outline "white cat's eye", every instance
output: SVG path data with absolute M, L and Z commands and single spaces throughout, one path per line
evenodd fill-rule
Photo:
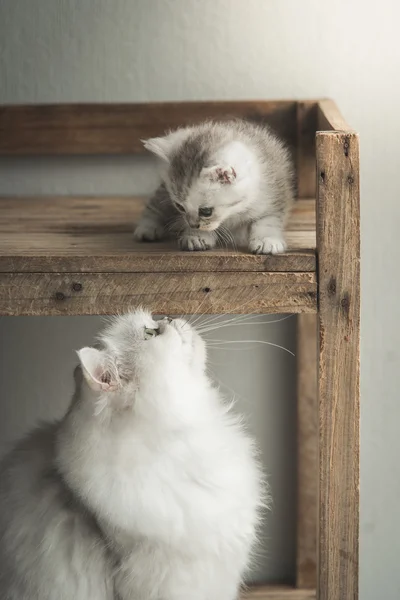
M 184 206 L 178 203 L 175 203 L 176 208 L 181 212 L 185 212 L 185 210 Z
M 160 334 L 160 330 L 158 329 L 145 328 L 145 339 L 147 340 L 157 336 Z

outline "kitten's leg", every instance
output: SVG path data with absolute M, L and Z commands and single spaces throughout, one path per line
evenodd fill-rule
M 260 219 L 251 224 L 249 230 L 249 249 L 252 253 L 259 254 L 276 254 L 284 252 L 286 248 L 286 244 L 283 233 L 283 222 L 282 218 L 275 216 L 268 216 Z
M 192 229 L 188 227 L 182 230 L 179 236 L 179 245 L 182 250 L 189 251 L 198 251 L 207 250 L 215 247 L 217 239 L 216 233 L 212 231 L 205 231 L 196 229 Z
M 149 200 L 140 218 L 134 233 L 134 239 L 137 241 L 143 241 L 150 242 L 160 240 L 168 235 L 167 226 L 173 219 L 175 211 L 170 201 L 169 196 L 164 184 L 161 184 L 154 194 Z

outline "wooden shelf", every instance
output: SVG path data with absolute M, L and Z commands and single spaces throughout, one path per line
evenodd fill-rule
M 314 417 L 299 420 L 298 444 L 305 447 L 299 458 L 299 485 L 296 587 L 266 587 L 247 590 L 242 600 L 345 600 L 358 598 L 359 464 L 359 389 L 360 227 L 359 148 L 358 135 L 348 125 L 331 99 L 298 101 L 263 101 L 17 106 L 0 106 L 0 156 L 99 156 L 144 154 L 142 139 L 158 136 L 175 127 L 233 115 L 269 125 L 289 146 L 295 163 L 298 199 L 288 229 L 289 252 L 278 256 L 252 256 L 245 252 L 222 249 L 204 253 L 180 253 L 173 244 L 138 245 L 133 243 L 132 230 L 143 204 L 139 198 L 0 198 L 0 315 L 78 315 L 122 312 L 140 304 L 158 313 L 310 313 L 318 311 L 318 344 L 316 320 L 304 314 L 299 320 L 299 368 L 307 379 L 299 381 L 299 411 Z M 305 365 L 318 359 L 318 377 L 311 380 Z M 317 240 L 316 244 L 315 209 L 314 197 L 318 197 Z
M 143 206 L 142 198 L 92 198 L 0 198 L 0 315 L 77 314 L 106 314 L 141 304 L 150 306 L 152 310 L 171 313 L 195 313 L 202 303 L 201 312 L 274 312 L 315 312 L 316 305 L 315 201 L 303 199 L 296 203 L 288 228 L 289 252 L 275 256 L 255 256 L 243 251 L 221 248 L 210 252 L 190 253 L 179 251 L 174 243 L 139 244 L 133 241 L 132 232 Z
M 316 600 L 316 594 L 315 590 L 305 589 L 297 589 L 287 586 L 264 586 L 260 587 L 252 588 L 241 595 L 241 600 Z

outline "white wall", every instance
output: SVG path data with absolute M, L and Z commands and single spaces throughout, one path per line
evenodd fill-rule
M 397 461 L 400 450 L 398 427 L 400 412 L 397 395 L 399 352 L 398 268 L 400 253 L 397 242 L 400 211 L 398 174 L 400 127 L 397 111 L 400 103 L 400 45 L 398 41 L 399 4 L 394 0 L 382 0 L 378 3 L 355 0 L 285 0 L 214 0 L 199 2 L 184 0 L 0 0 L 0 102 L 135 101 L 160 100 L 318 97 L 331 96 L 336 100 L 350 123 L 361 132 L 362 188 L 362 294 L 361 553 L 361 600 L 394 600 L 400 598 L 400 572 L 397 565 L 400 548 L 400 524 L 397 515 L 400 490 Z M 97 326 L 97 320 L 69 320 L 12 321 L 3 319 L 2 397 L 9 400 L 4 416 L 17 415 L 19 420 L 0 425 L 7 435 L 18 432 L 19 424 L 29 425 L 23 418 L 24 396 L 32 390 L 36 407 L 41 405 L 39 390 L 55 389 L 55 379 L 60 379 L 63 400 L 68 392 L 72 345 L 86 342 Z M 88 162 L 86 170 L 73 161 L 42 163 L 32 175 L 30 161 L 4 162 L 0 168 L 1 193 L 99 191 L 130 191 L 132 182 L 140 192 L 148 186 L 147 172 L 116 166 L 114 159 L 108 168 Z M 284 408 L 279 415 L 288 417 L 288 430 L 281 434 L 287 444 L 294 423 L 290 392 L 281 401 Z M 270 375 L 279 375 L 289 368 L 282 355 L 267 355 L 274 367 Z M 274 464 L 290 480 L 290 460 L 281 453 Z M 276 547 L 280 526 L 276 526 L 269 558 L 281 564 L 281 555 Z M 40 340 L 49 347 L 47 365 L 36 355 Z M 54 363 L 54 343 L 68 362 Z M 278 571 L 266 560 L 263 567 L 268 576 L 278 575 Z M 229 369 L 224 374 L 231 388 L 239 384 Z M 263 395 L 272 398 L 268 392 L 253 389 L 257 407 Z M 281 482 L 276 488 L 293 492 L 293 486 Z M 293 565 L 290 558 L 281 571 L 288 575 Z M 291 548 L 290 534 L 284 533 L 286 548 Z M 277 401 L 267 416 L 272 419 L 278 406 Z M 283 330 L 277 336 L 291 335 Z M 12 387 L 16 375 L 17 391 Z M 48 385 L 49 371 L 54 375 Z M 250 387 L 241 391 L 247 396 Z

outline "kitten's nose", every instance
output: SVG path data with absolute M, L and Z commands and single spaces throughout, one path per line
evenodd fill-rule
M 190 227 L 193 229 L 198 229 L 200 228 L 200 224 L 198 223 L 189 223 Z

